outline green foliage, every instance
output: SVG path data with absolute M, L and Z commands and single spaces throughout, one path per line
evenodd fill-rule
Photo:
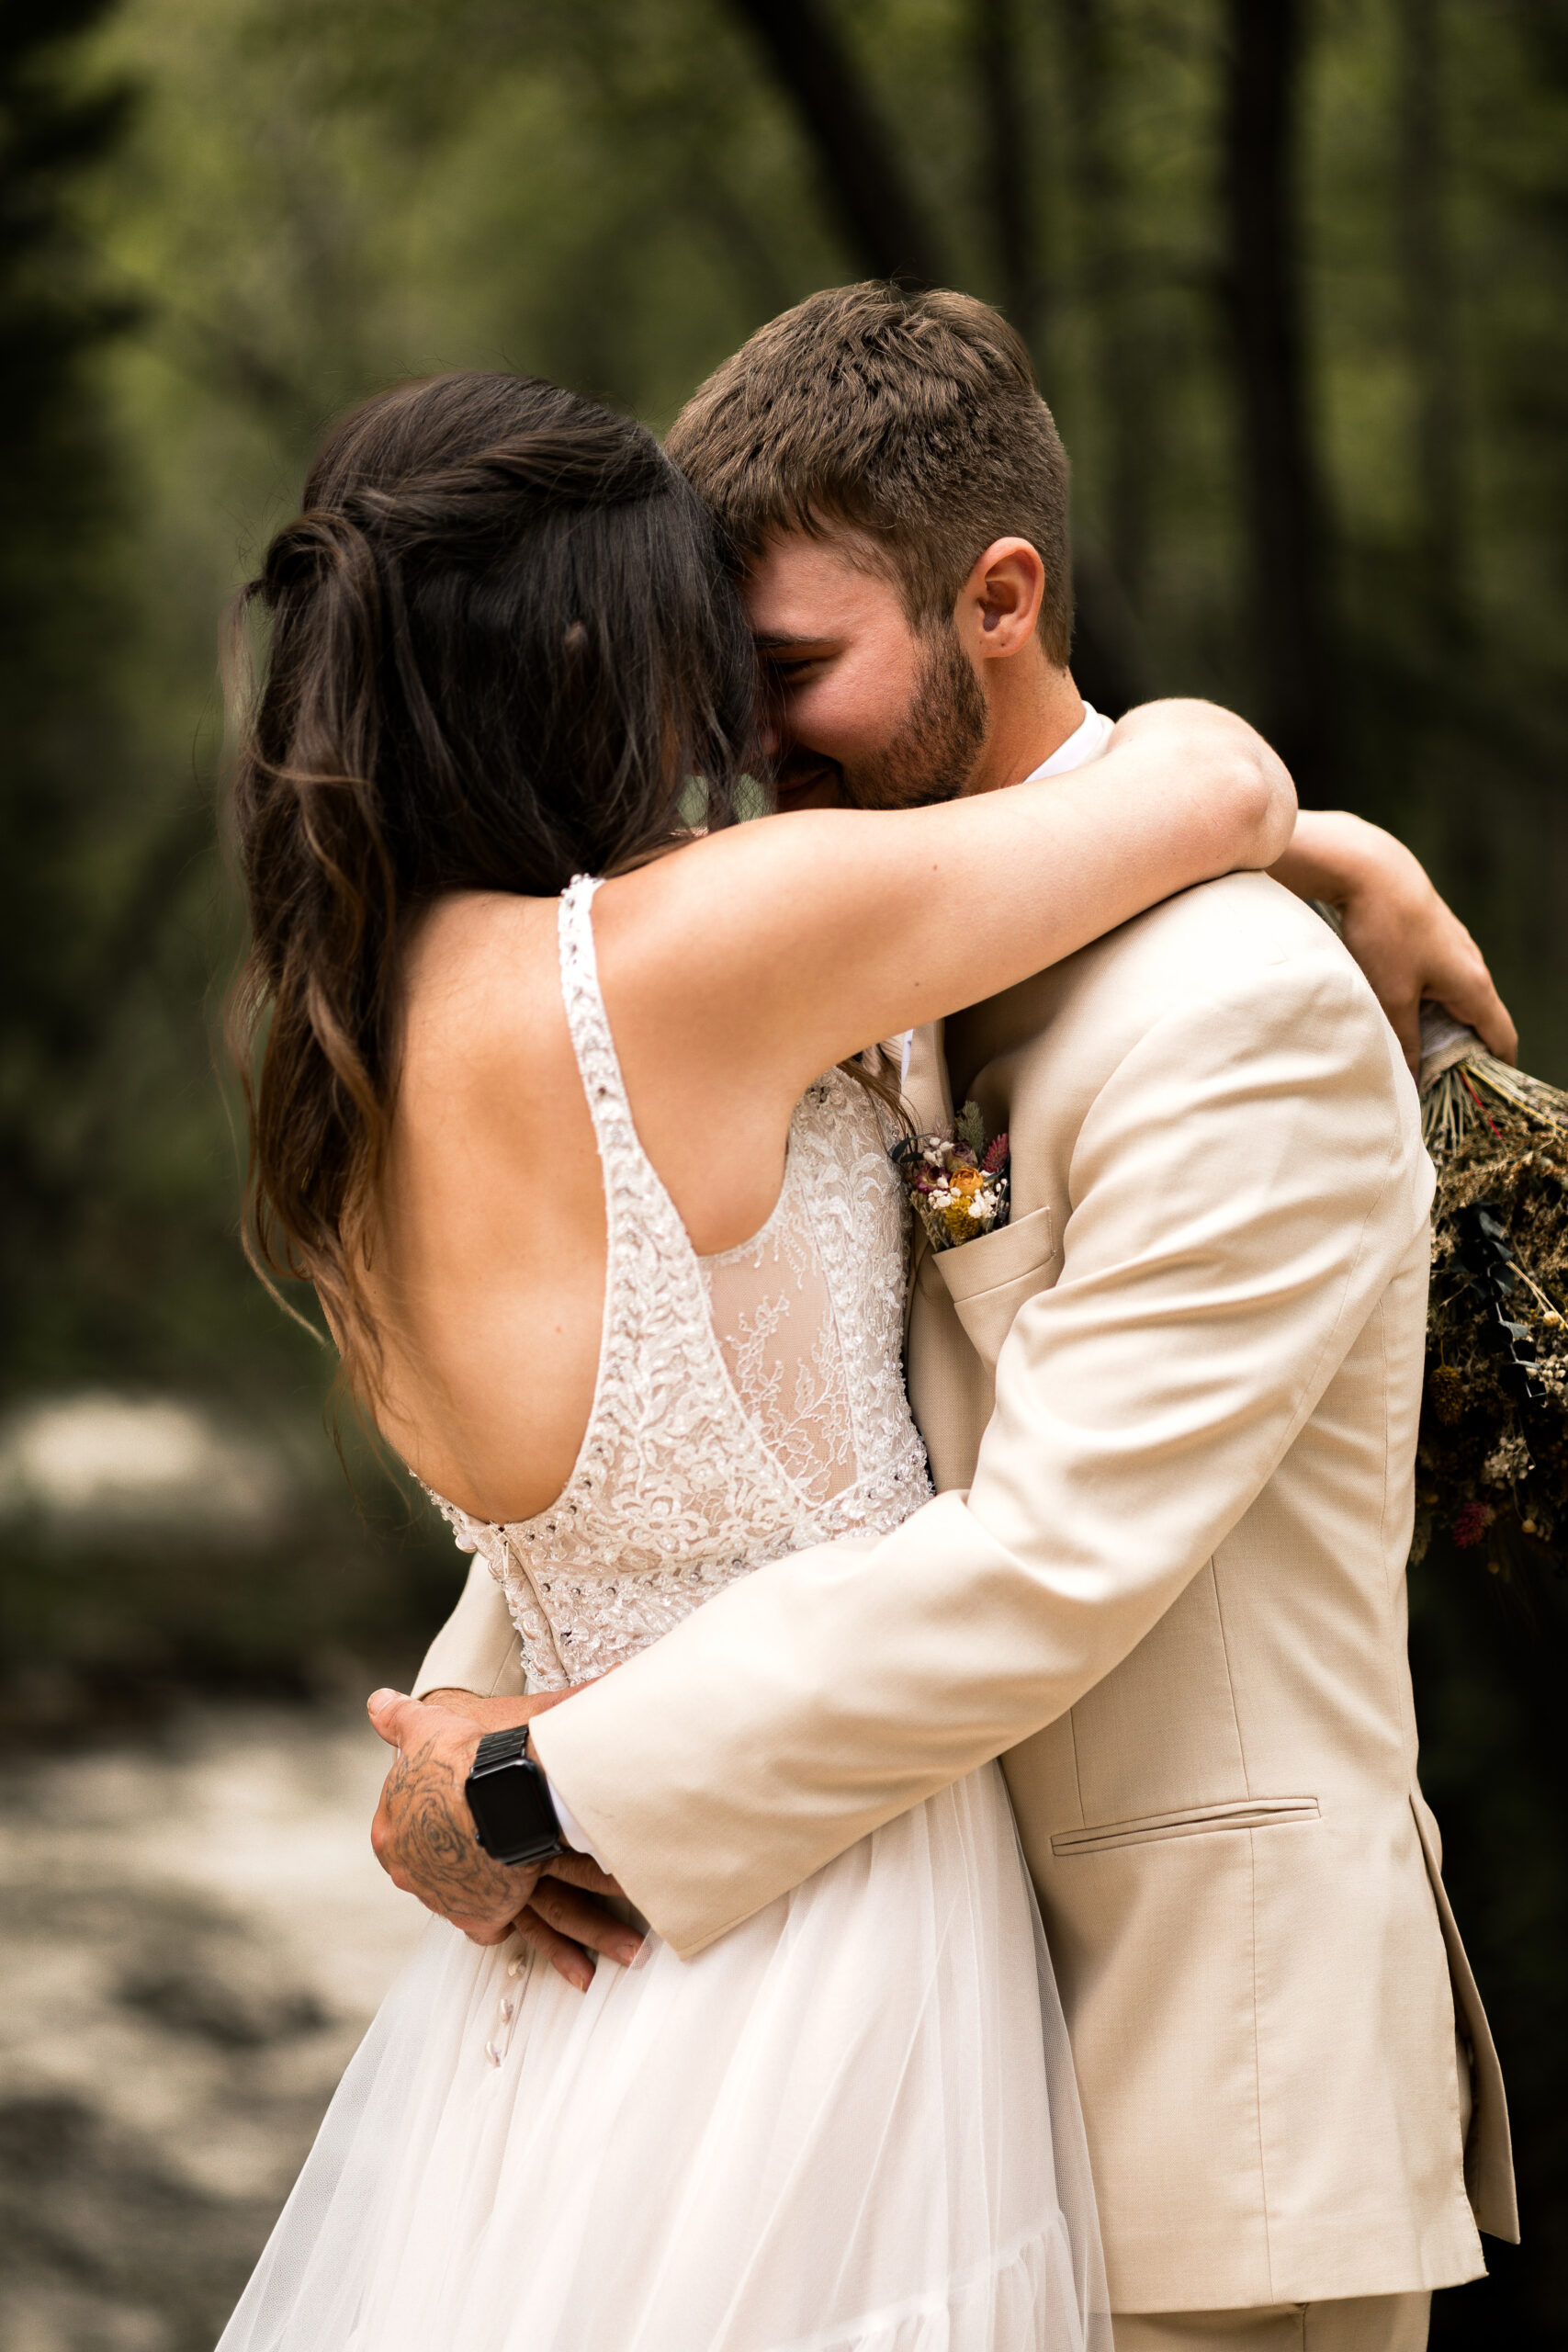
M 315 1481 L 293 1518 L 263 1545 L 206 1540 L 178 1530 L 93 1542 L 35 1522 L 8 1529 L 0 1595 L 0 1651 L 12 1664 L 2 1729 L 7 1736 L 71 1733 L 90 1724 L 144 1720 L 175 1694 L 191 1690 L 362 1695 L 381 1681 L 405 1686 L 457 1594 L 452 1547 L 417 1526 L 355 1525 Z
M 73 0 L 72 6 L 10 7 L 0 20 L 0 493 L 7 524 L 0 542 L 0 859 L 9 885 L 6 920 L 0 931 L 0 1269 L 10 1330 L 50 1279 L 65 1237 L 63 1203 L 78 1143 L 73 1090 L 86 1063 L 104 975 L 102 878 L 89 847 L 110 808 L 111 696 L 107 687 L 104 638 L 117 619 L 99 576 L 104 514 L 115 484 L 99 415 L 84 382 L 86 357 L 118 322 L 90 254 L 75 232 L 71 202 L 78 175 L 111 146 L 124 119 L 124 94 L 107 87 L 86 95 L 69 85 L 62 47 L 103 14 L 102 0 Z
M 815 287 L 863 274 L 820 158 L 739 0 L 28 0 L 0 14 L 0 855 L 9 889 L 0 940 L 0 1296 L 9 1396 L 100 1380 L 197 1394 L 248 1425 L 311 1423 L 325 1367 L 261 1295 L 238 1257 L 236 1146 L 212 1067 L 212 1011 L 238 944 L 233 899 L 213 836 L 222 729 L 213 656 L 220 612 L 292 500 L 324 418 L 388 379 L 453 366 L 504 366 L 560 377 L 666 424 L 692 385 L 760 321 Z M 1321 0 L 1303 11 L 1300 222 L 1307 413 L 1323 526 L 1341 799 L 1405 833 L 1482 938 L 1542 1075 L 1568 1079 L 1568 0 Z M 1234 355 L 1225 336 L 1223 102 L 1233 0 L 820 0 L 944 267 L 1019 318 L 1073 454 L 1085 607 L 1126 681 L 1266 708 Z M 17 1534 L 3 1635 L 28 1656 L 93 1676 L 100 1626 L 152 1671 L 285 1674 L 313 1652 L 434 1616 L 456 1566 L 413 1567 L 322 1496 L 288 1559 L 141 1553 L 124 1570 Z M 1416 1578 L 1430 1764 L 1500 2002 L 1506 2058 L 1540 2053 L 1517 2079 L 1537 2208 L 1562 2194 L 1562 2059 L 1539 2022 L 1560 1980 L 1562 1790 L 1544 1690 L 1511 1722 L 1507 1645 L 1485 1647 L 1432 1564 Z M 1510 2341 L 1549 2341 L 1568 2290 L 1547 2262 L 1510 2312 Z

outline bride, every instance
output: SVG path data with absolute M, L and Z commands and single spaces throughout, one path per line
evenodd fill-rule
M 370 401 L 331 435 L 252 593 L 272 622 L 269 660 L 241 749 L 235 809 L 253 934 L 244 1034 L 254 1101 L 254 1246 L 263 1272 L 313 1282 L 355 1397 L 504 1585 L 536 1689 L 563 1689 L 614 1666 L 749 1567 L 838 1532 L 890 1530 L 930 1491 L 899 1374 L 905 1254 L 886 1078 L 867 1044 L 1002 989 L 1184 886 L 1282 854 L 1294 816 L 1288 778 L 1250 729 L 1202 705 L 1163 705 L 1122 720 L 1094 770 L 897 814 L 827 810 L 736 823 L 753 774 L 757 681 L 745 622 L 704 508 L 643 428 L 544 382 L 471 373 L 408 387 Z M 992 1766 L 886 1826 L 691 1963 L 633 1930 L 582 1995 L 518 1936 L 486 1946 L 434 1921 L 351 2065 L 220 2352 L 1065 2352 L 1110 2343 L 1092 2196 L 1062 2016 L 1000 1779 Z

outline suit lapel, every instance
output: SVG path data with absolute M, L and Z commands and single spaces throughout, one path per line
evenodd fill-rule
M 944 1023 L 941 1020 L 913 1032 L 908 1071 L 903 1089 L 906 1103 L 918 1133 L 938 1132 L 951 1125 L 953 1112 L 943 1046 Z M 916 1221 L 908 1262 L 905 1315 L 905 1345 L 907 1353 L 916 1283 L 921 1261 L 930 1247 L 928 1236 Z

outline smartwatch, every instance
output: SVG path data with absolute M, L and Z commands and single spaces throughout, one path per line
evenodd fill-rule
M 479 1846 L 493 1859 L 505 1865 L 536 1864 L 566 1850 L 545 1776 L 529 1753 L 529 1730 L 525 1724 L 490 1732 L 479 1742 L 464 1790 Z

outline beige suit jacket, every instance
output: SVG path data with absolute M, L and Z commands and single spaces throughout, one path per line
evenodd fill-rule
M 1492 2041 L 1441 1885 L 1437 1829 L 1419 1792 L 1404 1613 L 1432 1183 L 1409 1076 L 1366 983 L 1324 924 L 1262 876 L 1233 876 L 1170 900 L 1035 980 L 948 1023 L 953 1078 L 1013 1139 L 1010 1225 L 919 1265 L 912 1304 L 909 1385 L 941 1494 L 891 1536 L 813 1547 L 737 1582 L 651 1649 L 540 1720 L 537 1750 L 570 1807 L 648 1917 L 682 1953 L 694 1953 L 890 1817 L 990 1758 L 1001 1755 L 1061 1984 L 1081 2088 L 1116 2310 L 1218 2308 L 1399 2292 L 1455 2283 L 1482 2270 L 1476 2226 L 1517 2235 L 1506 2107 Z M 515 1645 L 489 1579 L 473 1582 L 417 1686 L 515 1687 Z M 1470 2050 L 1474 2110 L 1465 2145 L 1455 2019 Z

